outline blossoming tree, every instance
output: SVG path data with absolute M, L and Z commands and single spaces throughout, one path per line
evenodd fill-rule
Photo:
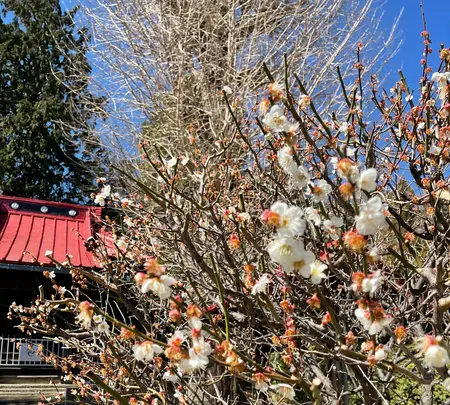
M 56 291 L 54 297 L 40 296 L 29 308 L 13 305 L 11 315 L 19 318 L 22 330 L 49 336 L 75 350 L 64 359 L 45 352 L 46 359 L 62 370 L 82 402 L 88 397 L 101 403 L 128 404 L 367 404 L 390 403 L 397 377 L 405 377 L 413 387 L 450 386 L 446 369 L 450 361 L 447 347 L 450 295 L 448 284 L 450 235 L 448 173 L 450 136 L 449 69 L 450 50 L 441 49 L 441 66 L 433 73 L 426 59 L 416 105 L 403 75 L 389 93 L 378 88 L 376 77 L 370 77 L 371 90 L 364 92 L 361 77 L 362 63 L 354 64 L 359 79 L 351 85 L 340 84 L 347 109 L 343 118 L 318 115 L 313 94 L 308 94 L 298 76 L 289 76 L 290 68 L 285 57 L 285 75 L 277 82 L 266 67 L 269 86 L 251 121 L 240 116 L 242 100 L 227 87 L 221 90 L 236 129 L 205 155 L 193 145 L 191 152 L 166 162 L 155 146 L 141 143 L 142 158 L 160 179 L 157 189 L 133 179 L 143 192 L 122 199 L 105 185 L 95 201 L 123 210 L 122 220 L 108 221 L 114 232 L 116 252 L 113 258 L 98 240 L 85 241 L 103 264 L 103 271 L 94 272 L 72 267 L 70 261 L 56 264 L 72 271 L 73 287 L 58 285 L 58 277 L 50 278 Z M 370 104 L 376 106 L 375 123 L 368 124 Z M 430 53 L 428 33 L 424 32 L 425 56 Z M 286 90 L 293 84 L 299 88 L 300 98 Z

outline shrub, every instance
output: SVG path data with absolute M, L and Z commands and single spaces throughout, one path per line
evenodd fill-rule
M 77 352 L 65 358 L 47 357 L 76 384 L 79 397 L 120 404 L 343 403 L 376 403 L 394 401 L 407 389 L 441 383 L 448 387 L 447 366 L 450 361 L 447 349 L 449 246 L 449 212 L 448 171 L 450 134 L 448 68 L 450 50 L 441 49 L 441 69 L 433 74 L 426 64 L 416 105 L 403 75 L 389 93 L 378 88 L 376 77 L 370 77 L 371 91 L 362 92 L 362 63 L 354 64 L 360 78 L 353 85 L 342 84 L 342 96 L 348 108 L 343 117 L 318 115 L 313 99 L 297 76 L 290 77 L 287 62 L 283 79 L 277 83 L 265 68 L 270 83 L 252 121 L 239 117 L 241 99 L 227 87 L 222 91 L 237 130 L 231 136 L 215 144 L 215 152 L 205 155 L 193 145 L 190 153 L 166 161 L 154 145 L 140 144 L 143 159 L 160 179 L 153 189 L 133 178 L 143 192 L 123 199 L 104 188 L 96 200 L 123 209 L 123 220 L 110 221 L 116 244 L 116 257 L 111 258 L 100 240 L 87 242 L 104 266 L 101 272 L 73 268 L 69 262 L 56 264 L 70 269 L 75 284 L 57 297 L 41 297 L 29 308 L 12 307 L 12 313 L 21 319 L 21 329 L 54 337 Z M 76 321 L 54 322 L 53 313 L 76 313 Z M 298 93 L 285 91 L 294 80 Z M 99 300 L 93 301 L 91 291 L 98 291 Z M 428 54 L 428 33 L 424 34 Z M 58 292 L 58 278 L 52 280 Z

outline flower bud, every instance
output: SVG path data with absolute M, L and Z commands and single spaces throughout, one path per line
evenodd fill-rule
M 307 303 L 311 309 L 320 309 L 321 305 L 321 303 L 317 293 L 316 292 L 313 296 L 307 299 Z
M 337 167 L 337 172 L 340 177 L 344 179 L 346 179 L 351 182 L 355 181 L 358 175 L 358 169 L 355 163 L 351 159 L 347 158 L 343 158 L 338 162 Z
M 359 252 L 363 251 L 366 245 L 367 245 L 367 241 L 365 237 L 363 235 L 359 234 L 355 231 L 347 231 L 343 236 L 343 238 L 344 244 L 352 250 Z
M 228 242 L 229 247 L 233 249 L 237 249 L 240 247 L 240 243 L 241 243 L 237 235 L 233 234 L 232 234 L 229 239 Z
M 353 332 L 351 331 L 349 331 L 346 336 L 346 345 L 348 346 L 352 346 L 356 344 L 357 343 L 357 339 Z
M 394 333 L 395 333 L 396 338 L 398 344 L 402 342 L 406 339 L 407 333 L 407 331 L 405 327 L 401 325 L 396 328 Z
M 281 100 L 282 96 L 281 86 L 276 82 L 274 82 L 269 85 L 269 92 L 271 95 L 273 101 L 277 101 Z
M 344 198 L 349 199 L 352 195 L 355 190 L 355 186 L 348 182 L 344 183 L 339 186 L 339 192 Z
M 173 309 L 169 311 L 169 317 L 170 321 L 174 322 L 175 323 L 179 323 L 181 320 L 181 314 L 179 310 L 177 309 Z

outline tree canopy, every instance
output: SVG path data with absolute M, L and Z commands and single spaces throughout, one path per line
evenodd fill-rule
M 62 201 L 79 201 L 93 184 L 93 178 L 101 172 L 99 165 L 103 158 L 103 151 L 92 131 L 95 125 L 97 108 L 104 100 L 91 94 L 88 87 L 91 69 L 86 57 L 89 35 L 86 29 L 78 29 L 72 21 L 77 10 L 63 11 L 58 0 L 37 0 L 33 1 L 1 0 L 0 5 L 0 113 L 0 189 L 5 194 L 34 198 L 52 199 Z

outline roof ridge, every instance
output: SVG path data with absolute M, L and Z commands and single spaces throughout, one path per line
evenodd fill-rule
M 0 195 L 0 204 L 4 200 L 14 202 L 14 201 L 21 202 L 25 202 L 39 204 L 43 204 L 51 206 L 67 207 L 80 209 L 87 210 L 91 210 L 97 208 L 89 205 L 84 205 L 72 203 L 60 202 L 37 199 L 20 197 Z

